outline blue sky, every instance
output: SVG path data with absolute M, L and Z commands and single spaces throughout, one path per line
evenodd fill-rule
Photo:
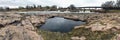
M 103 3 L 107 1 L 116 1 L 114 0 L 0 0 L 0 6 L 6 6 L 15 7 L 20 6 L 33 5 L 33 4 L 45 6 L 47 5 L 51 6 L 52 5 L 56 5 L 60 7 L 66 7 L 70 5 L 71 4 L 73 4 L 78 7 L 81 6 L 99 6 Z

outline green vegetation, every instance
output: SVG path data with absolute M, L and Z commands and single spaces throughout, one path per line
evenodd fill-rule
M 120 10 L 109 10 L 108 13 L 119 13 L 120 11 Z
M 55 32 L 41 31 L 40 29 L 39 34 L 41 34 L 44 38 L 46 40 L 71 40 L 71 37 L 77 37 L 75 36 L 79 37 L 84 36 L 86 37 L 86 40 L 110 40 L 116 36 L 116 34 L 119 34 L 120 32 L 120 31 L 114 31 L 110 30 L 106 31 L 94 31 L 94 32 L 89 29 L 83 28 L 78 28 L 80 29 L 75 29 L 72 31 L 68 33 L 65 33 Z
M 115 1 L 117 2 L 113 1 L 107 1 L 100 6 L 104 7 L 120 7 L 120 0 Z
M 115 36 L 116 34 L 120 33 L 118 30 L 118 32 L 114 32 L 110 30 L 106 31 L 102 32 L 104 31 L 96 31 L 94 32 L 89 29 L 81 28 L 73 30 L 71 34 L 73 35 L 71 36 L 80 36 L 78 37 L 84 36 L 88 39 L 85 40 L 109 40 Z
M 71 36 L 67 34 L 69 33 L 65 33 L 55 32 L 43 31 L 40 30 L 39 32 L 40 36 L 41 34 L 44 39 L 45 40 L 71 40 L 70 37 Z

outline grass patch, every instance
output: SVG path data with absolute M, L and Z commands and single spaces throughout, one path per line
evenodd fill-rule
M 53 32 L 45 31 L 41 31 L 40 29 L 39 34 L 43 36 L 42 37 L 46 40 L 71 40 L 71 37 L 77 37 L 75 36 L 79 37 L 84 36 L 86 37 L 86 40 L 110 40 L 114 37 L 117 36 L 115 35 L 120 33 L 120 31 L 115 31 L 115 32 L 110 30 L 106 31 L 94 31 L 94 32 L 89 29 L 87 29 L 83 27 L 84 28 L 75 29 L 74 28 L 71 32 L 67 33 Z
M 39 32 L 40 36 L 41 34 L 44 39 L 45 40 L 71 40 L 70 37 L 71 36 L 67 34 L 69 33 L 65 33 L 55 32 L 43 31 L 40 30 Z
M 108 13 L 119 13 L 120 11 L 120 10 L 109 10 Z
M 116 32 L 110 30 L 106 31 L 94 31 L 94 32 L 89 29 L 81 28 L 73 30 L 71 34 L 73 34 L 70 36 L 80 36 L 78 37 L 85 36 L 86 38 L 86 40 L 111 40 L 115 35 L 120 33 L 120 31 L 116 31 Z

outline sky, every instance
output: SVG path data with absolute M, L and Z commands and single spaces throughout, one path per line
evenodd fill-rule
M 23 6 L 30 5 L 34 5 L 32 4 L 39 5 L 46 6 L 49 5 L 47 6 L 56 5 L 60 7 L 67 7 L 72 4 L 73 4 L 77 7 L 90 6 L 101 6 L 101 4 L 107 1 L 116 1 L 114 0 L 0 0 L 0 6 L 4 7 L 4 6 L 8 7 L 6 6 L 12 7 Z

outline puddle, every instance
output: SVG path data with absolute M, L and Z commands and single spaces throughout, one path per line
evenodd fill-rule
M 51 18 L 45 21 L 47 22 L 42 26 L 41 25 L 40 29 L 54 32 L 70 32 L 75 26 L 79 26 L 80 25 L 85 24 L 85 22 L 79 21 L 75 21 L 66 19 L 59 17 L 53 17 L 55 18 Z

